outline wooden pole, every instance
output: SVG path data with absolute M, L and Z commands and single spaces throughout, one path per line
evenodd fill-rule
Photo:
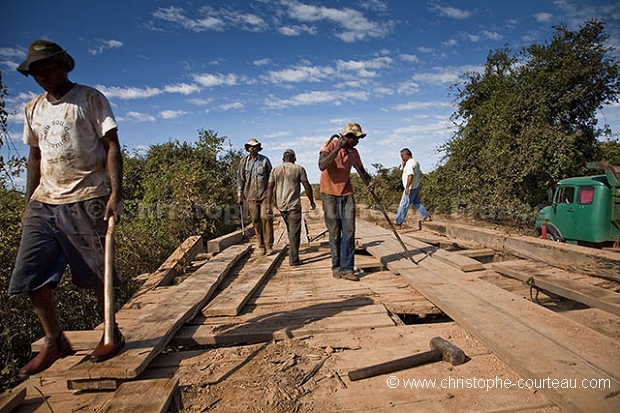
M 115 219 L 113 215 L 108 218 L 108 228 L 106 233 L 105 244 L 104 278 L 104 345 L 112 345 L 114 340 L 115 316 L 114 293 L 113 273 L 114 265 L 114 257 L 115 253 L 114 248 L 114 239 L 113 234 L 115 226 Z

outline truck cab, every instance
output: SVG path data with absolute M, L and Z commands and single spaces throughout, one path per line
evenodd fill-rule
M 620 189 L 618 175 L 620 168 L 612 166 L 606 162 L 588 163 L 589 168 L 604 169 L 607 174 L 582 177 L 569 178 L 559 181 L 555 189 L 551 206 L 541 209 L 535 224 L 538 234 L 546 232 L 547 238 L 555 241 L 594 246 L 618 245 L 620 238 Z M 547 227 L 543 232 L 543 225 Z

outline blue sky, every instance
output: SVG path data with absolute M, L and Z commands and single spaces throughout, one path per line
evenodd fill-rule
M 195 142 L 200 128 L 214 130 L 239 149 L 251 138 L 259 139 L 273 164 L 280 164 L 283 150 L 290 147 L 297 151 L 298 162 L 306 167 L 311 183 L 318 183 L 317 155 L 322 142 L 350 121 L 358 122 L 368 135 L 358 146 L 367 169 L 374 172 L 373 163 L 391 167 L 399 165 L 399 149 L 409 146 L 425 173 L 435 169 L 442 155 L 436 151 L 454 132 L 449 116 L 456 110 L 450 88 L 462 73 L 481 68 L 490 51 L 507 45 L 515 51 L 532 43 L 544 43 L 552 37 L 554 25 L 565 24 L 574 29 L 589 19 L 606 19 L 610 45 L 620 50 L 620 6 L 613 0 L 429 1 L 342 0 L 170 1 L 110 0 L 103 2 L 83 0 L 43 1 L 1 0 L 0 5 L 0 69 L 9 94 L 6 99 L 7 110 L 17 112 L 9 120 L 10 133 L 16 144 L 10 150 L 27 156 L 28 148 L 20 144 L 24 104 L 41 91 L 33 79 L 22 76 L 15 69 L 24 58 L 30 42 L 40 37 L 56 41 L 74 57 L 77 63 L 70 77 L 73 81 L 96 87 L 109 97 L 119 125 L 119 136 L 124 147 L 138 150 L 173 139 Z M 610 124 L 614 133 L 620 132 L 620 105 L 606 106 L 599 114 L 600 123 Z

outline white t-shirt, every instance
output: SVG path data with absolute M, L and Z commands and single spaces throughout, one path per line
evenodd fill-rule
M 411 184 L 410 189 L 414 189 L 420 186 L 420 177 L 421 171 L 418 163 L 413 157 L 406 161 L 404 168 L 403 166 L 402 179 L 403 186 L 406 190 L 407 186 L 408 176 L 413 174 L 413 179 Z
M 23 138 L 25 144 L 39 148 L 41 152 L 41 177 L 39 185 L 32 194 L 32 199 L 51 204 L 64 204 L 81 201 L 107 195 L 108 190 L 105 184 L 106 154 L 101 139 L 107 132 L 117 127 L 109 102 L 102 93 L 91 87 L 76 84 L 59 102 L 51 103 L 45 93 L 33 99 L 26 105 Z

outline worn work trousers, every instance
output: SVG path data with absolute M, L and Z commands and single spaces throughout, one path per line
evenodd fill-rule
M 268 203 L 266 199 L 261 201 L 248 201 L 248 207 L 249 211 L 257 238 L 256 244 L 258 248 L 272 248 L 274 243 L 273 220 L 273 214 L 268 214 L 267 209 Z
M 354 196 L 352 194 L 347 196 L 337 196 L 325 194 L 321 194 L 321 196 L 324 212 L 324 218 L 329 234 L 329 242 L 332 260 L 332 270 L 338 270 L 342 272 L 354 271 L 355 235 L 355 223 L 356 213 Z
M 288 239 L 289 241 L 289 264 L 299 263 L 299 251 L 301 235 L 302 212 L 300 208 L 287 211 L 280 211 L 287 228 Z
M 416 207 L 420 213 L 423 219 L 427 218 L 429 214 L 424 206 L 421 201 L 419 196 L 421 185 L 416 188 L 410 188 L 409 193 L 405 195 L 403 191 L 403 193 L 397 213 L 396 212 L 395 223 L 400 226 L 404 221 L 408 212 L 410 206 L 412 205 Z

